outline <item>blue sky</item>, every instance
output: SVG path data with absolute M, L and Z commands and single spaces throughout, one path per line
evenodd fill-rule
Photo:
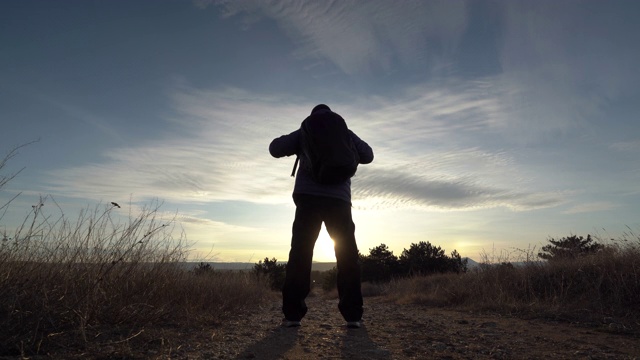
M 178 212 L 178 223 L 194 246 L 193 256 L 220 261 L 256 261 L 265 257 L 287 258 L 294 207 L 291 199 L 293 158 L 271 159 L 267 149 L 272 138 L 294 131 L 316 103 L 327 103 L 347 120 L 349 127 L 374 148 L 374 163 L 360 168 L 352 184 L 356 234 L 361 252 L 385 242 L 397 256 L 413 242 L 427 241 L 478 260 L 481 252 L 509 252 L 543 246 L 549 237 L 595 234 L 614 239 L 640 227 L 640 124 L 638 120 L 640 44 L 639 3 L 632 1 L 250 1 L 0 1 L 0 152 L 35 139 L 40 141 L 21 149 L 4 170 L 5 174 L 26 167 L 0 194 L 0 204 L 21 192 L 1 221 L 0 231 L 9 231 L 42 195 L 51 195 L 68 215 L 84 207 L 115 201 L 133 211 L 159 198 L 168 217 Z M 324 233 L 318 243 L 315 261 L 333 260 Z

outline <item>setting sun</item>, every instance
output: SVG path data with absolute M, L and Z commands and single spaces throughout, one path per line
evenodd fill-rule
M 315 245 L 314 252 L 314 260 L 320 262 L 332 262 L 336 261 L 335 256 L 334 247 L 334 243 L 327 232 L 325 227 L 323 223 L 322 228 Z

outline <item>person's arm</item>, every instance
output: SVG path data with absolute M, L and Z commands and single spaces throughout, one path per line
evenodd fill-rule
M 361 164 L 368 164 L 372 162 L 374 158 L 374 155 L 372 149 L 366 142 L 361 139 L 353 132 L 349 130 L 359 155 Z
M 289 134 L 281 136 L 275 139 L 270 143 L 269 150 L 270 154 L 274 157 L 277 158 L 294 155 L 298 153 L 299 149 L 299 137 L 300 131 L 299 129 Z

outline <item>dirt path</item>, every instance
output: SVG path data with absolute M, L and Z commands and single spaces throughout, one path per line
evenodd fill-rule
M 347 329 L 337 310 L 337 300 L 314 296 L 308 299 L 309 311 L 300 328 L 283 328 L 279 326 L 281 318 L 279 302 L 250 316 L 239 316 L 216 329 L 195 337 L 190 334 L 188 343 L 177 347 L 171 357 L 197 359 L 640 359 L 640 339 L 636 336 L 609 333 L 590 328 L 577 327 L 569 324 L 482 315 L 407 305 L 388 304 L 379 298 L 365 298 L 365 308 L 364 327 L 360 329 Z

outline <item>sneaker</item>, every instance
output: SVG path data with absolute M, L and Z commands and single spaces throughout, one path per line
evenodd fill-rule
M 294 327 L 300 327 L 301 325 L 301 321 L 292 321 L 284 319 L 282 322 L 282 326 L 285 327 L 289 328 Z
M 348 322 L 347 323 L 347 328 L 356 329 L 360 328 L 362 326 L 361 321 L 350 321 Z

